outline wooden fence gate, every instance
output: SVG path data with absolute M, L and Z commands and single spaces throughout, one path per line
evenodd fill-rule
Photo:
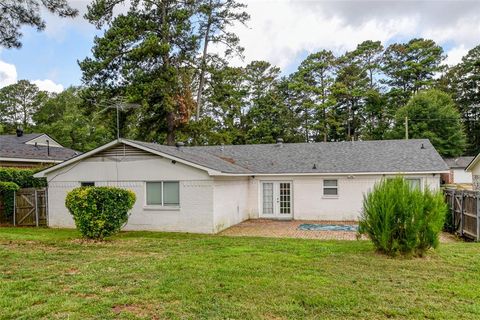
M 47 226 L 48 205 L 47 204 L 47 193 L 46 188 L 37 189 L 35 188 L 24 188 L 15 192 L 13 198 L 13 207 L 7 208 L 5 197 L 0 196 L 0 224 L 19 226 Z
M 480 242 L 480 194 L 475 191 L 449 189 L 445 189 L 444 193 L 450 212 L 452 231 L 462 236 L 466 236 Z

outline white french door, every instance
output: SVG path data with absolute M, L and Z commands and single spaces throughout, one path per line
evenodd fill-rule
M 260 217 L 264 218 L 285 219 L 291 219 L 293 215 L 292 208 L 292 183 L 283 181 L 269 181 L 267 182 L 261 182 L 261 204 Z

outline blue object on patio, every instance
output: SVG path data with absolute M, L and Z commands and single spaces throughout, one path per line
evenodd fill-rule
M 302 224 L 298 226 L 298 230 L 309 231 L 345 231 L 356 232 L 358 229 L 358 225 L 344 225 L 324 224 Z

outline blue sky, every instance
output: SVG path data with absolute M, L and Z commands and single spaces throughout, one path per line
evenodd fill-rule
M 245 60 L 234 59 L 230 62 L 235 65 L 242 65 L 253 60 L 266 60 L 282 68 L 285 74 L 293 72 L 301 61 L 310 53 L 323 49 L 329 49 L 339 54 L 352 49 L 360 42 L 368 39 L 381 41 L 386 45 L 396 41 L 403 41 L 416 37 L 430 38 L 442 45 L 449 56 L 446 62 L 450 64 L 457 63 L 467 51 L 480 43 L 480 1 L 461 0 L 457 1 L 372 1 L 362 0 L 340 1 L 276 0 L 244 0 L 247 4 L 251 19 L 247 28 L 237 25 L 231 29 L 238 34 L 245 49 Z M 35 82 L 43 89 L 57 92 L 71 85 L 81 85 L 81 74 L 77 61 L 89 56 L 95 34 L 102 34 L 80 17 L 73 20 L 60 18 L 46 14 L 47 29 L 41 33 L 29 28 L 24 29 L 23 45 L 21 49 L 1 49 L 0 54 L 0 87 L 22 79 L 27 79 Z M 74 0 L 70 3 L 79 9 L 82 16 L 86 9 L 87 0 Z M 215 51 L 221 48 L 210 48 Z

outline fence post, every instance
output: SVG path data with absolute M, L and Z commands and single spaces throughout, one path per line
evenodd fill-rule
M 460 213 L 460 234 L 463 238 L 464 234 L 464 200 L 465 194 L 463 190 L 462 190 L 461 194 Z
M 16 191 L 14 191 L 13 194 L 13 225 L 16 226 Z
M 48 203 L 48 187 L 44 188 L 44 194 L 45 208 L 46 224 L 47 228 L 49 225 L 49 220 Z
M 34 200 L 35 206 L 35 213 L 36 227 L 40 226 L 39 225 L 39 221 L 38 208 L 37 189 L 34 190 L 34 194 L 35 202 Z
M 480 241 L 480 192 L 476 192 L 475 194 L 476 198 L 476 226 L 477 224 L 476 238 L 477 242 Z

